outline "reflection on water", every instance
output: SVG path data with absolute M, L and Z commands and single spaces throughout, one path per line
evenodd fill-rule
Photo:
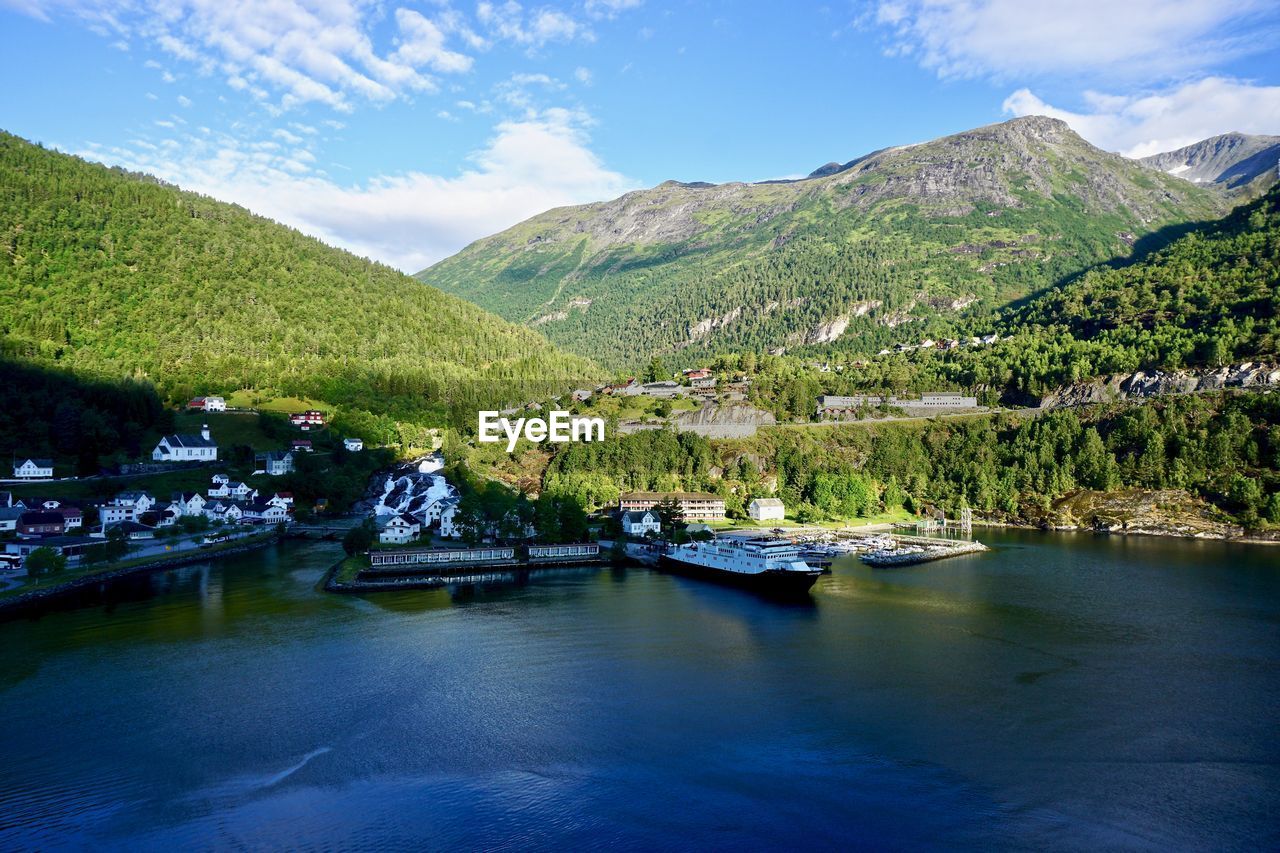
M 768 601 L 743 591 L 638 569 L 576 569 L 536 575 L 521 583 L 336 597 L 317 588 L 337 554 L 330 544 L 296 544 L 113 584 L 0 627 L 0 848 L 365 847 L 699 847 L 759 849 L 806 846 L 1264 849 L 1280 843 L 1272 807 L 1280 798 L 1280 750 L 1273 732 L 1280 682 L 1280 551 L 1212 543 L 1010 533 L 985 535 L 995 552 L 885 572 L 842 561 L 804 603 Z

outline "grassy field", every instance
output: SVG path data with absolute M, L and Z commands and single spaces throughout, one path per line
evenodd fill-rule
M 227 406 L 235 408 L 252 408 L 257 410 L 290 414 L 314 409 L 323 412 L 328 416 L 332 414 L 333 407 L 312 399 L 292 397 L 272 397 L 253 390 L 242 389 L 226 397 Z
M 236 445 L 248 445 L 256 451 L 278 450 L 283 448 L 288 444 L 278 439 L 269 438 L 262 433 L 259 424 L 259 415 L 252 413 L 216 413 L 184 412 L 175 416 L 175 430 L 179 433 L 199 434 L 202 424 L 208 424 L 213 438 L 223 450 Z

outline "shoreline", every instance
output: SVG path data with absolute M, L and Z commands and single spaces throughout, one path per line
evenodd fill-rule
M 7 618 L 15 611 L 42 604 L 59 597 L 103 583 L 108 583 L 131 576 L 147 574 L 255 551 L 280 542 L 279 534 L 273 534 L 259 540 L 216 551 L 207 551 L 164 557 L 137 565 L 114 569 L 108 569 L 68 580 L 50 587 L 25 592 L 0 600 L 0 620 Z
M 1180 532 L 1155 528 L 1139 527 L 1120 529 L 1112 529 L 1079 525 L 1054 525 L 988 520 L 975 518 L 973 522 L 974 527 L 1031 531 L 1049 533 L 1089 533 L 1097 535 L 1136 536 L 1188 540 L 1239 543 L 1255 545 L 1280 545 L 1280 532 L 1273 536 L 1261 536 L 1244 533 L 1232 536 L 1206 532 Z

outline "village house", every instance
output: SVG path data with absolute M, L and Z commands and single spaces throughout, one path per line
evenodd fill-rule
M 27 511 L 25 507 L 20 506 L 12 506 L 0 507 L 0 534 L 12 532 L 16 533 L 18 522 L 22 514 Z
M 305 431 L 309 430 L 313 427 L 323 426 L 325 422 L 323 414 L 317 410 L 307 410 L 307 412 L 291 414 L 289 418 L 291 424 Z
M 230 497 L 230 486 L 225 477 L 221 483 L 215 478 L 207 490 L 207 496 L 210 498 L 223 498 Z
M 678 383 L 668 380 L 648 383 L 640 387 L 639 395 L 659 398 L 668 398 L 676 396 L 680 393 L 681 387 Z
M 254 501 L 258 496 L 258 491 L 244 482 L 235 482 L 227 484 L 228 496 L 234 500 L 239 501 Z
M 228 475 L 220 473 L 217 473 L 211 476 L 211 483 L 216 486 L 229 484 L 231 482 Z
M 456 523 L 459 504 L 459 498 L 451 497 L 443 500 L 439 515 L 439 535 L 446 538 L 460 538 L 461 534 Z
M 63 505 L 59 505 L 51 510 L 62 515 L 64 522 L 64 530 L 68 531 L 80 529 L 83 523 L 83 514 L 81 509 L 75 506 Z
M 277 476 L 289 473 L 294 470 L 294 463 L 292 454 L 287 451 L 268 451 L 263 458 L 263 469 L 268 475 Z
M 240 506 L 234 503 L 215 500 L 205 506 L 205 515 L 212 522 L 220 522 L 224 524 L 234 524 L 240 522 L 243 516 L 243 511 Z
M 65 531 L 65 521 L 63 515 L 55 510 L 29 510 L 22 513 L 18 519 L 16 532 L 21 537 L 34 537 L 61 536 Z
M 42 479 L 53 479 L 53 460 L 45 458 L 26 458 L 13 464 L 13 475 L 15 479 L 35 480 Z
M 170 507 L 177 509 L 178 515 L 190 515 L 194 516 L 203 515 L 207 499 L 197 492 L 181 492 L 173 494 Z
M 311 440 L 307 439 L 297 439 L 291 441 L 291 450 L 294 452 L 313 452 L 313 448 Z
M 188 461 L 212 462 L 217 460 L 217 444 L 212 438 L 207 424 L 202 426 L 200 434 L 177 434 L 164 436 L 153 451 L 153 461 L 165 462 Z
M 224 398 L 216 396 L 200 397 L 191 400 L 188 404 L 188 409 L 208 412 L 225 412 L 227 407 Z
M 640 511 L 653 509 L 660 503 L 667 501 L 676 502 L 683 519 L 725 519 L 726 511 L 724 499 L 713 494 L 684 492 L 659 493 L 649 492 L 633 492 L 621 494 L 619 501 L 619 508 L 624 511 Z
M 242 518 L 245 522 L 268 524 L 283 522 L 287 520 L 287 513 L 285 509 L 277 504 L 262 502 L 255 502 L 244 507 Z
M 621 512 L 620 521 L 623 533 L 629 536 L 642 537 L 649 533 L 658 534 L 661 530 L 661 523 L 657 513 L 649 510 Z
M 294 505 L 294 498 L 291 492 L 277 492 L 266 502 L 270 504 L 279 506 L 287 512 L 292 512 Z
M 571 399 L 576 402 L 581 402 L 587 400 L 592 396 L 592 391 L 585 389 L 575 389 L 571 394 Z
M 363 440 L 359 438 L 352 438 L 348 437 L 343 439 L 343 446 L 347 451 L 358 452 L 363 450 Z
M 752 500 L 748 506 L 748 516 L 755 521 L 779 521 L 785 518 L 785 507 L 783 501 L 777 498 L 758 498 Z
M 113 502 L 98 507 L 98 513 L 99 523 L 104 525 L 127 521 L 137 521 L 140 515 L 135 506 L 123 505 L 117 505 Z
M 717 383 L 716 377 L 709 375 L 704 376 L 690 377 L 690 386 L 695 389 L 711 389 L 715 387 Z
M 632 377 L 620 383 L 604 385 L 599 390 L 600 393 L 607 395 L 633 395 L 638 392 L 639 384 L 636 379 Z
M 106 508 L 123 509 L 128 513 L 127 518 L 135 521 L 143 514 L 155 507 L 157 500 L 144 491 L 125 491 L 112 498 L 107 507 L 99 508 L 100 515 Z
M 379 535 L 379 541 L 384 544 L 403 544 L 418 538 L 421 528 L 419 521 L 410 515 L 401 513 L 391 517 L 384 522 L 380 522 L 381 528 Z
M 103 525 L 101 538 L 109 536 L 112 530 L 119 530 L 128 541 L 137 541 L 155 539 L 155 530 L 146 525 L 133 521 L 122 521 L 111 525 Z

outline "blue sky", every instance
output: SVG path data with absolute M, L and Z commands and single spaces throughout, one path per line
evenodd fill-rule
M 1069 4 L 1012 0 L 885 0 L 855 3 L 599 0 L 557 4 L 502 2 L 363 2 L 352 0 L 0 0 L 0 127 L 62 150 L 148 172 L 289 223 L 330 242 L 413 271 L 548 207 L 603 199 L 666 180 L 752 180 L 801 175 L 824 163 L 1031 113 L 1058 115 L 1098 146 L 1135 156 L 1176 147 L 1219 132 L 1280 133 L 1280 4 L 1258 0 L 1078 0 Z

